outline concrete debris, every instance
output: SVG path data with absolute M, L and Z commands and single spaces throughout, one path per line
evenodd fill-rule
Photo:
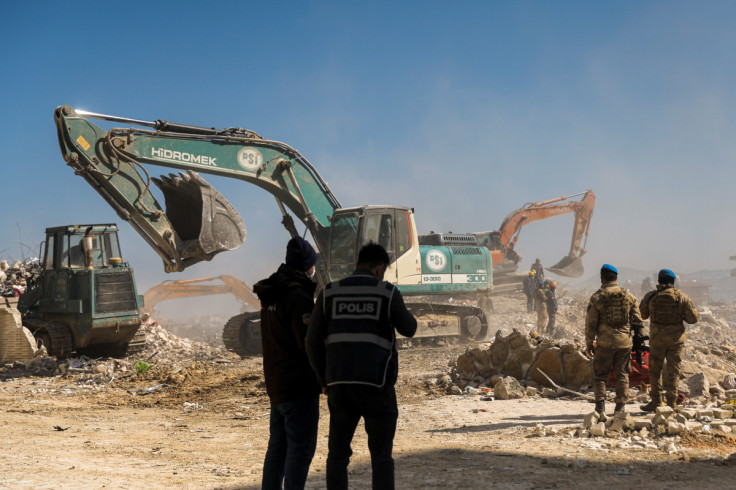
M 599 414 L 594 411 L 589 413 L 584 416 L 583 427 L 583 428 L 587 430 L 588 429 L 599 422 Z
M 592 384 L 592 368 L 590 360 L 583 355 L 583 325 L 589 295 L 567 291 L 564 299 L 560 300 L 556 329 L 552 337 L 541 336 L 535 330 L 532 314 L 519 313 L 522 305 L 512 298 L 499 298 L 494 302 L 495 322 L 499 329 L 489 342 L 468 350 L 456 359 L 451 374 L 453 382 L 463 389 L 472 383 L 477 387 L 494 386 L 498 377 L 514 376 L 523 386 L 538 386 L 537 396 L 549 398 L 568 397 L 572 394 L 558 391 L 540 373 L 540 368 L 556 384 L 567 389 L 583 391 Z M 701 322 L 687 326 L 688 340 L 685 344 L 681 376 L 680 390 L 687 396 L 682 408 L 736 399 L 736 304 L 730 305 L 711 305 L 701 311 Z M 645 392 L 637 393 L 630 398 L 642 403 L 649 402 Z M 692 391 L 686 381 L 693 378 Z M 449 383 L 445 388 L 445 393 L 449 393 Z
M 475 374 L 483 377 L 502 376 L 511 376 L 521 381 L 533 381 L 541 386 L 548 387 L 553 386 L 538 370 L 545 372 L 554 383 L 574 390 L 592 383 L 592 366 L 590 360 L 583 355 L 579 345 L 569 344 L 558 346 L 547 340 L 521 333 L 516 328 L 505 337 L 500 330 L 496 334 L 495 339 L 488 349 L 472 348 L 457 358 L 456 371 L 462 374 Z
M 634 429 L 635 425 L 634 419 L 628 413 L 621 412 L 614 414 L 614 417 L 610 420 L 611 424 L 608 428 L 615 432 L 620 432 L 629 431 Z
M 497 399 L 503 400 L 524 398 L 526 395 L 526 391 L 516 378 L 509 376 L 501 379 L 493 386 L 494 394 Z
M 34 258 L 22 262 L 17 260 L 10 265 L 6 260 L 0 261 L 0 295 L 4 297 L 19 297 L 26 289 L 28 283 L 33 279 L 39 275 L 42 269 L 38 259 Z
M 723 419 L 732 418 L 733 416 L 733 412 L 732 410 L 728 410 L 717 408 L 713 408 L 711 411 L 714 419 Z
M 657 415 L 661 415 L 665 417 L 669 417 L 675 413 L 674 409 L 672 407 L 666 406 L 661 406 L 656 408 L 655 414 Z
M 239 356 L 227 351 L 224 346 L 218 347 L 186 338 L 179 337 L 161 326 L 155 319 L 149 318 L 141 324 L 139 332 L 145 333 L 146 339 L 144 351 L 135 357 L 143 359 L 153 356 L 171 361 L 197 361 L 212 360 L 220 358 L 234 360 Z
M 594 436 L 604 436 L 606 431 L 605 424 L 604 422 L 599 422 L 594 424 L 589 428 L 589 430 L 591 435 Z
M 727 408 L 732 406 L 724 402 L 721 408 L 702 405 L 690 407 L 677 411 L 667 406 L 658 407 L 654 414 L 640 415 L 621 411 L 606 420 L 605 414 L 590 412 L 583 416 L 582 424 L 574 434 L 579 438 L 595 438 L 616 439 L 613 447 L 656 448 L 669 454 L 678 454 L 681 449 L 675 444 L 683 434 L 707 434 L 714 431 L 729 437 L 736 429 L 736 421 L 733 410 Z
M 541 396 L 547 398 L 556 398 L 560 396 L 565 393 L 560 393 L 558 390 L 544 387 L 546 388 L 542 388 Z
M 31 333 L 27 328 L 23 327 L 20 313 L 16 308 L 12 307 L 8 308 L 0 307 L 0 362 L 22 361 L 30 359 L 37 355 L 42 355 L 46 353 L 45 348 L 41 350 L 37 348 L 36 341 Z
M 710 394 L 709 390 L 710 384 L 705 374 L 701 372 L 693 375 L 686 380 L 686 382 L 691 398 L 707 396 Z

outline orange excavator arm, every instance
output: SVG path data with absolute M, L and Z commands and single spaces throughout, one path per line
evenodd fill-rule
M 481 243 L 491 249 L 491 253 L 494 258 L 494 266 L 502 264 L 504 259 L 518 262 L 520 258 L 514 249 L 519 237 L 522 227 L 533 222 L 570 213 L 575 213 L 575 220 L 569 254 L 562 259 L 556 264 L 546 269 L 559 275 L 570 277 L 580 277 L 584 273 L 581 258 L 586 252 L 585 247 L 595 204 L 595 194 L 590 189 L 585 192 L 539 202 L 527 203 L 523 207 L 512 212 L 505 218 L 497 232 L 489 232 L 475 233 Z M 578 196 L 582 196 L 578 201 L 570 200 Z
M 144 295 L 144 303 L 143 312 L 150 315 L 156 304 L 164 300 L 207 295 L 231 294 L 244 304 L 256 310 L 260 310 L 260 303 L 257 297 L 250 287 L 235 277 L 228 275 L 176 281 L 166 281 L 150 288 Z M 216 280 L 220 280 L 223 284 L 204 284 Z
M 574 253 L 578 250 L 583 234 L 587 235 L 595 203 L 595 194 L 589 189 L 588 191 L 570 196 L 562 196 L 551 200 L 525 204 L 522 208 L 515 210 L 505 218 L 499 230 L 502 242 L 507 247 L 511 244 L 516 244 L 521 228 L 527 224 L 537 221 L 574 212 L 576 220 L 573 235 L 573 239 L 570 254 Z M 584 196 L 578 201 L 561 202 L 581 195 Z
M 585 247 L 595 204 L 595 195 L 592 190 L 569 196 L 562 196 L 552 200 L 530 203 L 511 213 L 504 220 L 499 230 L 504 246 L 513 248 L 517 241 L 522 227 L 532 222 L 570 213 L 575 213 L 575 220 L 569 254 L 557 263 L 546 269 L 559 275 L 570 277 L 580 277 L 583 272 L 582 263 L 580 259 L 586 252 Z M 584 196 L 579 200 L 570 202 L 570 198 Z

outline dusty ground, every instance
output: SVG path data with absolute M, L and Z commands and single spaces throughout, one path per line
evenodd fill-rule
M 151 370 L 143 374 L 118 371 L 99 374 L 88 372 L 42 376 L 40 372 L 0 367 L 0 433 L 6 456 L 0 460 L 0 488 L 258 488 L 268 435 L 268 401 L 263 387 L 260 358 L 243 359 L 207 347 L 196 351 L 161 352 L 153 357 Z M 732 488 L 736 473 L 736 445 L 731 437 L 689 434 L 676 441 L 677 453 L 651 448 L 634 448 L 618 439 L 572 437 L 591 407 L 590 402 L 563 398 L 483 401 L 480 395 L 442 395 L 428 388 L 426 382 L 451 371 L 449 366 L 467 346 L 451 345 L 443 347 L 410 346 L 400 351 L 399 422 L 395 443 L 396 475 L 398 488 L 472 488 L 503 487 L 526 488 L 616 486 L 627 488 Z M 519 301 L 500 301 L 492 322 L 506 333 L 513 327 L 528 328 L 532 320 Z M 365 435 L 359 427 L 351 469 L 351 487 L 368 488 L 371 474 Z M 319 442 L 307 486 L 323 488 L 329 414 L 323 398 Z M 562 317 L 561 330 L 576 330 L 580 308 L 573 306 Z M 546 427 L 547 436 L 536 436 L 539 423 Z M 153 336 L 165 343 L 170 341 L 160 331 Z
M 268 437 L 268 405 L 260 375 L 260 359 L 225 362 L 198 362 L 177 370 L 155 365 L 149 372 L 100 383 L 101 377 L 82 373 L 73 376 L 35 377 L 5 369 L 0 386 L 0 404 L 4 413 L 0 429 L 6 452 L 0 463 L 0 486 L 7 488 L 143 488 L 258 488 L 262 461 Z M 464 349 L 461 345 L 444 348 L 420 347 L 401 351 L 400 418 L 395 444 L 398 486 L 402 488 L 431 487 L 589 487 L 596 484 L 617 485 L 632 488 L 650 484 L 655 474 L 655 487 L 731 487 L 736 476 L 736 465 L 726 463 L 723 458 L 736 451 L 734 441 L 724 438 L 682 438 L 680 453 L 670 455 L 658 449 L 622 449 L 591 444 L 592 439 L 571 438 L 567 433 L 580 425 L 582 414 L 590 411 L 591 403 L 572 400 L 529 399 L 514 401 L 481 401 L 481 396 L 437 396 L 426 391 L 422 380 L 447 371 L 447 364 Z M 360 432 L 355 442 L 350 484 L 360 489 L 370 485 L 370 468 L 364 433 Z M 323 399 L 319 444 L 308 482 L 309 487 L 324 487 L 328 413 Z M 538 422 L 561 431 L 555 436 L 535 437 L 533 429 Z M 134 391 L 163 384 L 167 385 L 147 395 Z

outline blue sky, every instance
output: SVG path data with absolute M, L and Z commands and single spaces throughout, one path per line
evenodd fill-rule
M 248 237 L 244 247 L 175 276 L 164 273 L 157 255 L 62 161 L 51 114 L 57 105 L 146 120 L 161 119 L 214 127 L 242 126 L 295 147 L 318 168 L 344 206 L 387 203 L 415 207 L 419 232 L 495 230 L 507 214 L 525 203 L 593 189 L 598 196 L 585 264 L 590 273 L 604 262 L 651 271 L 664 267 L 684 272 L 732 267 L 727 257 L 736 253 L 734 170 L 736 5 L 731 2 L 455 2 L 195 2 L 0 2 L 0 95 L 4 212 L 0 214 L 0 257 L 13 258 L 31 255 L 17 243 L 39 244 L 48 225 L 118 221 L 124 255 L 135 267 L 141 292 L 162 280 L 234 273 L 250 284 L 271 272 L 283 258 L 282 248 L 288 238 L 272 197 L 254 186 L 223 179 L 209 179 L 238 209 L 246 222 Z M 564 216 L 527 226 L 517 246 L 527 267 L 536 256 L 550 265 L 567 253 L 573 219 Z

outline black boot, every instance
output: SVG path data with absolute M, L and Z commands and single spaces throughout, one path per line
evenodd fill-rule
M 619 402 L 617 402 L 615 406 L 614 412 L 616 413 L 625 411 L 625 403 Z
M 601 400 L 602 401 L 596 401 L 595 404 L 595 411 L 600 414 L 604 414 L 605 412 L 605 401 Z

